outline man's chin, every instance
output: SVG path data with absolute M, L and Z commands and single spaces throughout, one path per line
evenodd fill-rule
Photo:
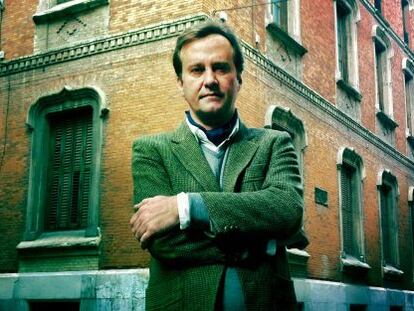
M 197 117 L 201 120 L 204 124 L 212 126 L 219 126 L 224 124 L 229 121 L 227 120 L 229 119 L 228 112 L 223 109 L 223 107 L 219 107 L 218 109 L 214 109 L 217 107 L 213 107 L 210 109 L 204 110 L 200 110 L 196 112 Z

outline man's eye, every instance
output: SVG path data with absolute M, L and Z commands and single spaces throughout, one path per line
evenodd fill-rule
M 200 67 L 195 67 L 191 69 L 191 72 L 194 73 L 200 73 L 204 70 Z
M 230 66 L 229 66 L 226 64 L 221 64 L 216 66 L 215 67 L 215 71 L 223 73 L 226 73 L 230 71 Z

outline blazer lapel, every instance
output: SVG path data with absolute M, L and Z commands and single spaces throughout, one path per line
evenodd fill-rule
M 223 181 L 223 191 L 232 192 L 234 191 L 239 175 L 248 164 L 252 158 L 258 148 L 259 144 L 255 136 L 251 134 L 245 126 L 240 122 L 240 128 L 232 144 L 230 145 L 227 160 L 225 164 L 224 170 Z
M 178 159 L 189 172 L 199 183 L 204 189 L 204 191 L 220 191 L 220 186 L 209 165 L 194 135 L 190 130 L 185 120 L 174 133 L 172 139 L 172 150 Z

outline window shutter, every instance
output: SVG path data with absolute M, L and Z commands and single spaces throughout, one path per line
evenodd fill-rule
M 382 231 L 383 249 L 383 254 L 385 263 L 390 263 L 391 258 L 390 253 L 391 252 L 390 245 L 390 237 L 389 216 L 390 218 L 389 211 L 389 205 L 388 207 L 389 201 L 389 194 L 390 190 L 387 186 L 383 185 L 381 188 L 381 227 Z
M 411 202 L 409 207 L 411 218 L 411 228 L 412 248 L 413 254 L 414 252 L 414 200 L 412 201 Z
M 342 79 L 347 83 L 349 79 L 348 70 L 348 35 L 350 30 L 348 25 L 349 13 L 343 6 L 338 3 L 337 15 L 338 47 L 338 54 L 339 68 L 341 72 Z
M 410 135 L 412 136 L 414 135 L 413 126 L 414 121 L 412 115 L 412 111 L 414 108 L 413 101 L 413 97 L 414 87 L 413 78 L 406 75 L 405 76 L 405 83 L 406 109 L 407 127 Z
M 75 229 L 87 227 L 88 210 L 89 204 L 90 174 L 92 153 L 92 116 L 91 109 L 81 109 L 67 113 L 59 113 L 52 117 L 50 123 L 52 140 L 52 159 L 51 168 L 49 173 L 50 179 L 49 204 L 46 217 L 46 227 L 51 230 L 64 229 Z
M 354 169 L 350 166 L 343 164 L 341 171 L 341 185 L 342 207 L 342 224 L 344 249 L 345 253 L 354 256 L 358 256 L 357 251 L 355 245 L 353 212 L 354 208 L 353 203 L 353 193 L 352 180 L 354 176 Z
M 273 4 L 273 8 L 274 22 L 283 30 L 287 32 L 288 30 L 288 7 L 287 0 L 281 0 Z
M 384 79 L 384 72 L 382 72 L 386 69 L 384 65 L 384 59 L 385 55 L 384 48 L 378 44 L 375 45 L 376 61 L 377 85 L 378 99 L 379 108 L 380 110 L 385 112 L 384 107 L 384 100 L 385 102 L 384 93 L 385 82 Z

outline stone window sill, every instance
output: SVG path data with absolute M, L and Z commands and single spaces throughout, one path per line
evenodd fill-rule
M 337 85 L 348 94 L 354 98 L 356 100 L 360 102 L 362 98 L 362 96 L 359 91 L 350 84 L 341 78 L 337 80 Z
M 287 249 L 288 259 L 290 270 L 292 277 L 302 278 L 306 278 L 308 274 L 307 267 L 307 263 L 310 256 L 308 252 L 295 248 L 290 248 L 292 249 Z
M 109 2 L 109 0 L 74 0 L 66 2 L 54 6 L 49 9 L 39 12 L 38 12 L 33 15 L 33 19 L 36 24 L 44 23 L 52 20 L 60 18 L 64 16 L 74 14 L 83 11 L 87 10 L 103 5 L 107 5 Z
M 403 271 L 391 265 L 386 265 L 382 267 L 384 276 L 384 278 L 391 279 L 398 279 L 402 277 L 404 273 Z
M 39 236 L 36 240 L 32 241 L 21 241 L 17 246 L 18 251 L 27 251 L 39 249 L 46 249 L 69 248 L 96 248 L 99 246 L 101 239 L 101 235 L 93 237 L 85 237 L 85 230 L 78 230 L 74 231 L 45 232 Z
M 377 117 L 384 126 L 392 130 L 394 130 L 397 126 L 398 128 L 398 123 L 395 122 L 392 117 L 387 114 L 383 111 L 382 110 L 378 110 L 376 113 Z
M 296 54 L 300 56 L 303 56 L 306 52 L 307 54 L 307 49 L 304 47 L 294 39 L 286 32 L 274 23 L 269 23 L 267 26 L 268 31 L 277 39 L 279 40 L 286 45 L 286 47 L 292 51 Z
M 343 270 L 346 271 L 367 271 L 371 269 L 371 266 L 365 262 L 364 262 L 353 256 L 347 255 L 345 255 L 345 256 L 341 258 L 341 262 Z
M 289 248 L 288 247 L 287 252 L 291 255 L 299 257 L 304 258 L 304 260 L 307 260 L 310 256 L 310 254 L 306 251 L 295 248 Z
M 19 268 L 19 272 L 40 272 L 63 271 L 88 270 L 95 270 L 99 269 L 99 258 L 101 235 L 93 237 L 85 237 L 85 230 L 77 230 L 75 231 L 45 232 L 39 236 L 36 240 L 30 241 L 22 241 L 17 245 Z

